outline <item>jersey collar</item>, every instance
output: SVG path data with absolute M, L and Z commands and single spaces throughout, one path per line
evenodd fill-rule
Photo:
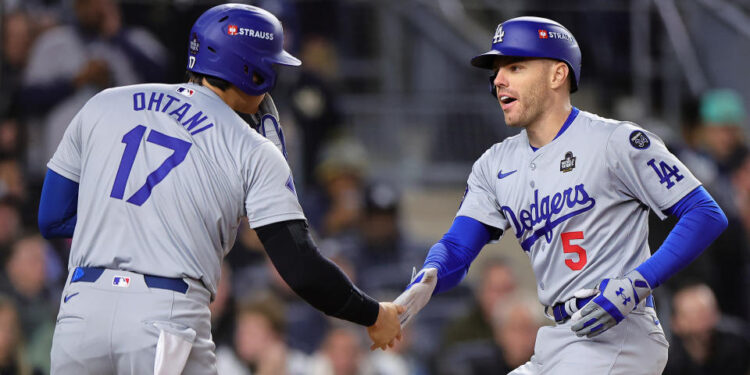
M 571 113 L 569 115 L 559 131 L 558 132 L 553 140 L 553 141 L 560 137 L 568 128 L 572 123 L 575 119 L 579 113 L 579 111 L 576 107 L 572 107 Z M 532 151 L 536 152 L 539 148 L 529 145 L 531 147 Z
M 196 90 L 198 92 L 202 93 L 212 99 L 220 102 L 226 104 L 219 95 L 209 88 L 195 83 L 187 82 L 178 84 L 182 86 L 187 86 L 192 89 Z

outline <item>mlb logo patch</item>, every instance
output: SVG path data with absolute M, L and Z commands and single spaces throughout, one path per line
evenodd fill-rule
M 548 39 L 548 32 L 546 30 L 542 29 L 538 29 L 539 40 L 540 39 Z
M 177 87 L 177 92 L 187 97 L 192 97 L 195 92 L 195 90 L 183 87 L 179 87 L 178 89 Z
M 116 276 L 113 277 L 112 285 L 115 286 L 122 287 L 124 288 L 129 287 L 130 279 L 130 277 Z
M 238 26 L 236 25 L 228 25 L 227 32 L 228 35 L 237 35 L 238 33 Z

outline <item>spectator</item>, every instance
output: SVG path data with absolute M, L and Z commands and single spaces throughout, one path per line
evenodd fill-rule
M 747 329 L 738 324 L 732 324 L 726 319 L 722 318 L 713 293 L 709 287 L 703 284 L 698 284 L 683 288 L 673 296 L 672 327 L 673 336 L 668 359 L 664 374 L 696 375 L 701 374 L 747 374 L 750 369 L 750 343 L 746 334 Z
M 11 246 L 22 233 L 22 223 L 20 210 L 21 206 L 20 202 L 16 198 L 9 196 L 0 198 L 0 259 L 4 265 L 5 261 L 9 255 Z
M 286 336 L 287 342 L 291 347 L 311 355 L 320 345 L 333 321 L 310 306 L 292 291 L 269 260 L 266 265 L 270 278 L 272 291 L 282 298 L 286 307 L 285 312 L 285 320 L 287 324 Z M 340 254 L 326 254 L 324 255 L 337 265 L 353 283 L 358 284 L 357 275 L 352 265 L 347 258 Z M 331 247 L 325 242 L 321 242 L 321 252 Z
M 736 152 L 746 144 L 744 134 L 744 127 L 747 120 L 747 114 L 741 97 L 735 91 L 728 89 L 719 89 L 706 92 L 701 98 L 700 109 L 700 114 L 703 127 L 703 139 L 709 153 L 717 163 L 720 173 L 725 173 L 727 169 L 727 164 L 735 152 Z
M 750 228 L 750 153 L 743 147 L 738 148 L 725 163 L 725 171 L 714 186 L 713 192 L 718 191 L 717 201 L 725 212 L 728 220 L 727 228 L 694 262 L 667 282 L 666 286 L 673 290 L 678 289 L 699 279 L 714 291 L 720 310 L 727 314 L 745 319 L 750 319 L 750 239 L 748 235 Z M 652 249 L 657 248 L 669 233 L 668 229 L 674 225 L 677 219 L 669 218 L 663 222 L 652 214 L 649 221 L 654 224 L 649 234 L 649 241 Z
M 26 362 L 24 353 L 25 347 L 22 337 L 22 332 L 19 323 L 18 313 L 14 305 L 10 299 L 4 295 L 0 295 L 0 374 L 15 375 L 42 374 L 40 370 L 34 369 Z
M 341 240 L 355 232 L 363 214 L 364 204 L 364 181 L 368 164 L 366 151 L 359 142 L 346 138 L 335 140 L 326 147 L 321 160 L 316 169 L 316 175 L 321 187 L 321 191 L 312 193 L 301 200 L 311 225 L 324 237 L 337 237 Z
M 55 315 L 57 308 L 55 301 L 59 300 L 59 292 L 53 292 L 47 285 L 47 244 L 39 235 L 31 235 L 20 238 L 12 247 L 10 255 L 5 265 L 4 279 L 0 281 L 0 292 L 10 295 L 23 313 L 20 317 L 20 326 L 28 340 L 29 360 L 31 364 L 49 372 L 49 354 L 51 349 L 52 335 L 54 331 Z
M 690 97 L 685 99 L 685 102 L 682 107 L 681 139 L 677 142 L 667 143 L 667 146 L 709 190 L 715 185 L 718 175 L 718 167 L 711 156 L 701 149 L 701 133 L 704 131 L 701 123 L 702 119 L 700 115 L 700 102 L 698 98 Z
M 237 239 L 234 244 L 231 251 L 227 254 L 224 262 L 230 266 L 233 274 L 231 281 L 236 290 L 245 290 L 247 285 L 263 285 L 265 288 L 269 282 L 266 266 L 267 258 L 264 247 L 257 234 L 249 225 L 246 218 L 243 218 L 238 229 Z
M 512 270 L 505 260 L 497 258 L 486 261 L 482 266 L 480 281 L 475 291 L 476 302 L 469 313 L 447 326 L 443 340 L 443 347 L 447 349 L 456 344 L 473 341 L 488 341 L 493 339 L 492 321 L 493 311 L 496 305 L 502 302 L 516 290 L 516 280 Z
M 725 313 L 750 321 L 750 156 L 750 152 L 744 147 L 739 147 L 727 163 L 728 183 L 725 187 L 731 190 L 731 201 L 727 204 L 733 206 L 731 210 L 735 215 L 728 215 L 729 225 L 726 231 L 714 242 L 707 255 L 713 259 L 715 266 L 715 283 L 709 285 L 716 293 L 720 310 Z
M 24 12 L 29 15 L 33 15 L 34 31 L 44 31 L 57 25 L 60 19 L 64 17 L 63 3 L 67 3 L 67 1 L 53 0 L 3 0 L 5 6 L 4 10 L 9 13 L 20 12 Z
M 391 277 L 388 275 L 399 274 L 408 275 L 412 267 L 421 263 L 424 254 L 429 245 L 415 242 L 405 233 L 399 220 L 400 193 L 393 187 L 384 183 L 373 183 L 366 189 L 365 196 L 364 213 L 359 225 L 354 247 L 350 253 L 359 275 L 362 288 L 369 291 L 392 292 L 401 292 L 408 280 Z
M 347 326 L 340 326 L 331 330 L 325 339 L 319 351 L 313 358 L 309 367 L 308 375 L 375 375 L 375 371 L 367 359 L 362 338 L 358 331 L 353 330 Z
M 26 197 L 25 190 L 25 184 L 23 174 L 22 166 L 18 160 L 10 158 L 11 159 L 0 159 L 0 197 L 9 196 L 22 200 Z
M 30 47 L 33 39 L 32 30 L 27 14 L 20 11 L 14 11 L 4 15 L 2 19 L 2 60 L 0 64 L 0 76 L 2 84 L 2 90 L 0 90 L 0 113 L 5 114 L 11 113 L 19 103 L 17 98 L 18 92 L 21 86 L 21 76 L 27 62 Z M 14 116 L 18 114 L 13 113 Z
M 742 99 L 736 92 L 726 89 L 707 91 L 693 107 L 697 108 L 694 114 L 688 105 L 683 114 L 686 120 L 684 126 L 684 137 L 687 147 L 679 148 L 675 152 L 703 182 L 724 211 L 728 220 L 728 227 L 709 247 L 706 251 L 683 271 L 668 281 L 667 286 L 674 289 L 694 280 L 701 280 L 714 289 L 721 311 L 750 320 L 750 288 L 750 242 L 746 232 L 750 225 L 750 163 L 746 164 L 748 153 L 744 135 L 744 126 L 747 120 L 747 116 Z M 653 250 L 663 242 L 677 219 L 669 218 L 663 222 L 652 214 L 650 220 L 649 242 Z M 706 162 L 705 155 L 695 149 L 700 143 L 710 157 L 710 164 Z M 693 122 L 699 122 L 700 126 L 696 130 Z
M 533 354 L 537 331 L 545 322 L 542 307 L 535 298 L 515 293 L 506 297 L 494 306 L 491 318 L 492 336 L 491 340 L 479 340 L 463 342 L 452 346 L 438 361 L 439 374 L 461 375 L 482 374 L 496 374 L 507 373 L 528 361 Z
M 54 152 L 66 128 L 75 114 L 89 98 L 102 89 L 113 86 L 120 86 L 146 81 L 156 81 L 163 76 L 165 70 L 166 52 L 156 39 L 144 29 L 123 27 L 119 9 L 113 0 L 73 0 L 75 23 L 52 28 L 40 36 L 34 45 L 23 80 L 24 87 L 21 96 L 25 112 L 35 116 L 38 123 L 31 137 L 39 143 L 30 147 L 35 151 L 28 156 L 34 174 L 44 173 L 46 163 Z
M 286 340 L 290 347 L 301 351 L 307 354 L 311 354 L 317 349 L 324 338 L 329 328 L 330 322 L 325 316 L 298 297 L 284 281 L 268 259 L 266 268 L 271 290 L 282 300 L 285 306 Z M 321 249 L 325 248 L 322 244 Z
M 290 347 L 308 354 L 314 353 L 326 335 L 332 320 L 310 306 L 292 291 L 269 260 L 267 260 L 265 274 L 270 282 L 269 289 L 282 300 L 285 306 L 286 340 Z M 326 254 L 324 255 L 337 265 L 353 283 L 358 283 L 355 270 L 348 259 L 339 254 Z M 330 248 L 329 243 L 321 242 L 321 252 Z
M 23 157 L 23 153 L 25 150 L 24 127 L 19 119 L 14 117 L 7 117 L 0 120 L 0 160 L 15 159 L 19 159 Z
M 320 160 L 321 152 L 326 141 L 337 135 L 340 131 L 341 114 L 338 108 L 338 100 L 334 84 L 337 78 L 334 74 L 338 71 L 337 54 L 332 42 L 324 37 L 320 36 L 313 36 L 305 39 L 301 49 L 301 58 L 304 63 L 295 81 L 290 85 L 288 94 L 283 96 L 290 98 L 291 109 L 295 120 L 302 134 L 300 152 L 303 156 L 301 168 L 302 180 L 305 186 L 314 185 L 313 174 L 316 162 Z
M 284 341 L 285 325 L 282 302 L 268 294 L 241 305 L 237 312 L 233 346 L 222 346 L 217 349 L 217 372 L 223 374 L 243 375 L 247 374 L 268 375 L 285 374 L 290 375 L 307 374 L 307 359 L 305 355 L 287 347 Z
M 397 341 L 393 347 L 386 351 L 376 350 L 371 352 L 368 359 L 377 374 L 390 375 L 424 375 L 429 374 L 425 365 L 417 358 L 411 345 L 414 339 L 413 335 L 412 326 L 406 326 L 404 330 L 401 340 Z
M 209 308 L 211 316 L 211 328 L 212 338 L 217 346 L 231 343 L 234 323 L 234 318 L 233 314 L 235 307 L 235 300 L 233 295 L 232 278 L 232 271 L 227 262 L 223 262 L 222 265 L 221 275 L 214 300 L 210 303 Z
M 492 323 L 494 340 L 502 354 L 502 360 L 506 367 L 501 371 L 508 372 L 526 363 L 532 357 L 538 329 L 547 323 L 538 300 L 531 296 L 515 295 L 499 303 L 495 306 Z

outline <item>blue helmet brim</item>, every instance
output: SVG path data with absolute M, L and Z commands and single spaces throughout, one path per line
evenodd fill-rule
M 279 54 L 267 60 L 276 64 L 290 66 L 300 66 L 303 62 L 289 53 L 285 50 L 282 50 Z
M 492 69 L 494 60 L 498 56 L 504 56 L 501 52 L 493 49 L 486 52 L 480 55 L 476 56 L 471 59 L 471 64 L 476 67 L 486 69 Z

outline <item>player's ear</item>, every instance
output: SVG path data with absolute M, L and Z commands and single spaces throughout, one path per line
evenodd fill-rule
M 569 74 L 570 74 L 568 65 L 564 62 L 560 61 L 555 61 L 552 66 L 550 72 L 550 80 L 551 88 L 556 89 L 562 86 L 567 84 Z

